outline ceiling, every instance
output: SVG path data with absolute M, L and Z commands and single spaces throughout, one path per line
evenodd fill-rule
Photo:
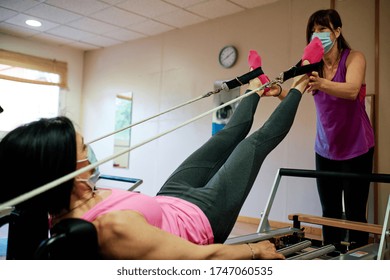
M 112 46 L 117 44 L 163 33 L 171 30 L 178 29 L 210 20 L 220 17 L 229 15 L 277 1 L 278 0 L 0 0 L 0 33 L 6 34 L 26 39 L 50 43 L 60 46 L 67 46 L 82 50 L 92 50 Z M 25 24 L 26 19 L 35 19 L 43 22 L 41 27 L 31 27 Z

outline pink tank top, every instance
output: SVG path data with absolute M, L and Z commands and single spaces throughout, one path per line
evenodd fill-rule
M 153 197 L 138 193 L 115 189 L 111 189 L 111 195 L 84 214 L 81 218 L 91 222 L 99 216 L 112 211 L 129 210 L 139 212 L 146 219 L 148 223 L 163 230 L 187 240 L 193 243 L 202 245 L 211 244 L 215 241 L 210 224 L 207 218 L 201 210 L 194 204 L 178 198 L 166 196 L 157 196 Z
M 370 148 L 374 147 L 374 132 L 367 114 L 365 106 L 366 86 L 364 83 L 361 87 L 357 100 L 349 100 L 336 97 L 321 91 L 317 91 L 314 97 L 317 110 L 317 131 L 315 145 L 315 152 L 326 158 L 334 160 L 347 160 L 361 155 L 367 152 Z M 347 49 L 342 52 L 337 71 L 332 81 L 337 82 L 346 82 L 346 60 L 351 50 Z

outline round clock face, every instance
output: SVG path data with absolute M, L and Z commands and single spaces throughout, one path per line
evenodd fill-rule
M 223 67 L 228 68 L 232 67 L 235 63 L 237 61 L 237 57 L 238 53 L 236 48 L 233 46 L 226 46 L 220 51 L 219 56 L 219 62 Z

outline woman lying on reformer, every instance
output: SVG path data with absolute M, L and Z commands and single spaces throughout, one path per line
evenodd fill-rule
M 250 130 L 255 112 L 264 90 L 258 91 L 243 99 L 237 107 L 228 124 L 185 160 L 173 173 L 154 197 L 138 193 L 113 189 L 96 188 L 92 180 L 94 170 L 86 172 L 44 193 L 17 205 L 20 209 L 34 209 L 34 213 L 42 211 L 41 220 L 31 214 L 34 226 L 30 231 L 34 231 L 41 226 L 47 234 L 48 226 L 48 214 L 53 225 L 67 218 L 79 218 L 92 222 L 97 231 L 100 256 L 108 259 L 284 259 L 283 255 L 278 253 L 273 243 L 266 241 L 255 243 L 235 245 L 223 244 L 228 237 L 265 158 L 284 138 L 292 126 L 299 103 L 309 80 L 306 74 L 294 78 L 292 86 L 287 96 L 278 106 L 263 126 L 247 137 Z M 83 138 L 75 129 L 71 121 L 65 117 L 56 117 L 49 119 L 42 119 L 19 127 L 8 133 L 0 143 L 0 171 L 2 175 L 2 185 L 0 189 L 0 204 L 49 182 L 89 165 L 88 148 L 83 142 Z M 307 45 L 303 59 L 306 64 L 317 62 L 310 60 L 320 52 L 315 47 L 308 51 Z M 250 82 L 247 91 L 257 90 L 261 84 L 258 77 Z M 277 95 L 281 88 L 277 86 L 272 86 L 266 95 Z M 40 244 L 32 244 L 31 250 Z M 310 51 L 316 54 L 311 56 Z

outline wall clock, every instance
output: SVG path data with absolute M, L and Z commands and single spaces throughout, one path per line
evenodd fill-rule
M 238 57 L 238 53 L 237 49 L 233 46 L 231 45 L 229 45 L 222 48 L 219 54 L 219 64 L 225 68 L 229 68 L 233 66 L 236 62 Z

